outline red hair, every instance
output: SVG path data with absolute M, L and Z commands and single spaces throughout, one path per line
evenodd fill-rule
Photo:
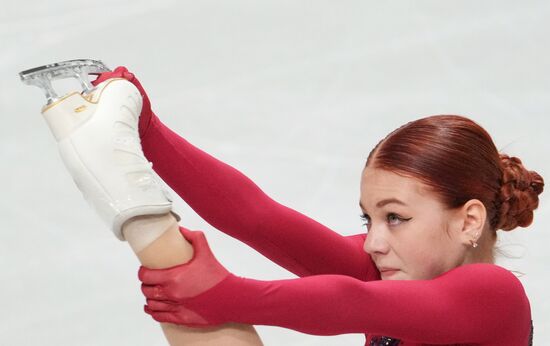
M 430 187 L 447 207 L 454 208 L 462 206 L 470 199 L 478 199 L 484 204 L 491 229 L 510 230 L 518 226 L 526 227 L 533 222 L 533 212 L 538 206 L 539 200 L 538 195 L 543 191 L 544 183 L 543 178 L 536 172 L 526 170 L 518 158 L 499 153 L 490 136 L 481 126 L 466 117 L 455 115 L 436 115 L 419 119 L 408 123 L 395 130 L 378 143 L 368 156 L 366 165 L 395 172 L 418 179 Z

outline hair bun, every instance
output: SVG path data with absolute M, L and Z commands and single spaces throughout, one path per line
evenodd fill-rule
M 495 228 L 507 231 L 511 230 L 517 227 L 527 227 L 533 222 L 533 211 L 538 207 L 539 201 L 538 195 L 543 191 L 544 185 L 544 181 L 542 177 L 534 171 L 528 171 L 523 165 L 520 159 L 516 157 L 510 157 L 505 154 L 500 154 L 502 173 L 502 179 L 500 193 L 500 200 L 499 217 Z

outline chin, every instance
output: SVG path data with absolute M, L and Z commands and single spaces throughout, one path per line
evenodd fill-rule
M 399 270 L 392 273 L 388 272 L 386 275 L 386 272 L 381 272 L 381 280 L 409 280 L 411 279 L 407 277 L 407 275 L 400 270 Z

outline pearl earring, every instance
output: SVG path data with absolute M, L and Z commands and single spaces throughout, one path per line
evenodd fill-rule
M 477 248 L 478 246 L 477 242 L 477 238 L 479 233 L 477 233 L 474 235 L 474 239 L 470 240 L 471 244 L 473 248 Z

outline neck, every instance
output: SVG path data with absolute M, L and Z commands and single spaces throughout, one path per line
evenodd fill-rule
M 494 264 L 495 260 L 494 259 L 494 242 L 485 241 L 485 242 L 479 244 L 479 246 L 475 248 L 469 248 L 465 257 L 463 264 L 479 263 L 489 263 Z
M 474 253 L 470 252 L 466 257 L 463 263 L 463 264 L 482 263 L 489 263 L 494 264 L 494 258 L 491 252 L 489 252 L 489 255 L 483 255 L 480 253 Z

